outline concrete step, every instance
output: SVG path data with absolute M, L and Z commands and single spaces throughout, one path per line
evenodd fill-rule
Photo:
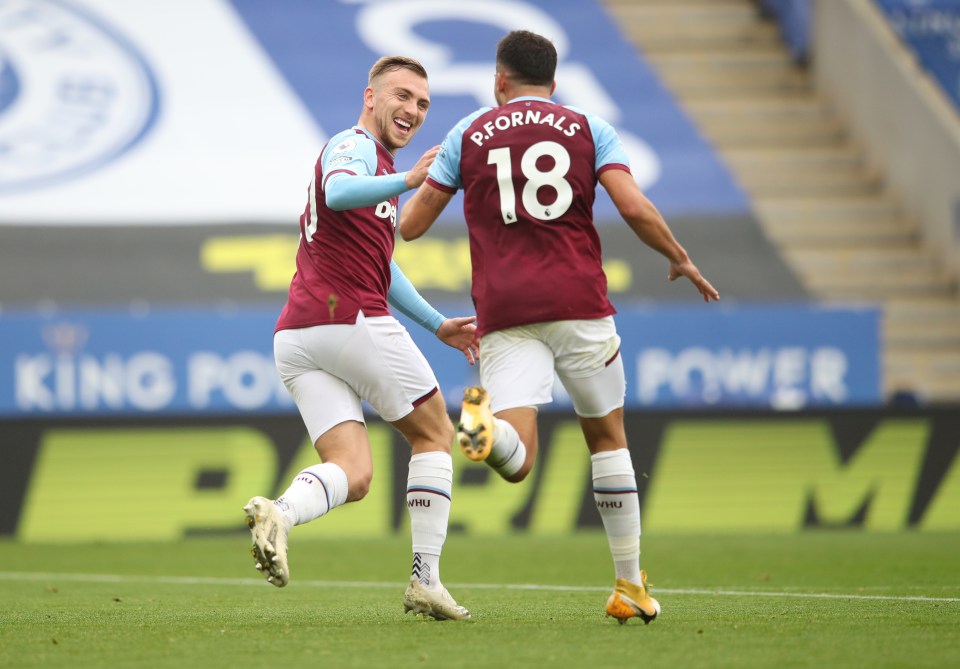
M 824 159 L 819 169 L 812 166 L 815 161 L 798 160 L 787 150 L 779 151 L 771 160 L 754 162 L 737 155 L 732 151 L 724 151 L 724 159 L 727 165 L 736 176 L 738 181 L 756 197 L 798 197 L 806 195 L 812 198 L 828 196 L 847 196 L 854 197 L 880 194 L 883 190 L 883 183 L 878 175 L 845 164 Z
M 940 300 L 887 300 L 884 306 L 883 321 L 885 340 L 888 346 L 899 346 L 903 348 L 927 348 L 931 346 L 960 346 L 960 300 L 949 298 Z
M 785 102 L 772 97 L 754 99 L 748 98 L 736 100 L 695 100 L 687 103 L 685 107 L 702 131 L 725 150 L 735 150 L 749 148 L 791 148 L 831 147 L 845 142 L 847 138 L 846 128 L 836 116 L 812 98 L 799 104 L 794 101 Z
M 892 297 L 911 298 L 950 297 L 953 293 L 953 289 L 945 283 L 939 273 L 921 270 L 893 275 L 883 272 L 871 272 L 834 274 L 830 273 L 814 274 L 798 270 L 802 281 L 812 293 L 822 300 L 837 301 L 878 302 Z
M 914 298 L 918 296 L 937 297 L 949 297 L 952 289 L 948 275 L 929 253 L 914 247 L 876 247 L 861 244 L 847 248 L 801 248 L 795 245 L 784 249 L 784 256 L 801 277 L 805 284 L 821 296 L 874 300 L 882 300 L 897 296 Z
M 803 78 L 797 81 L 774 86 L 751 82 L 734 85 L 710 80 L 706 78 L 701 81 L 687 82 L 687 86 L 677 86 L 662 76 L 664 83 L 676 99 L 680 101 L 682 106 L 693 103 L 712 101 L 733 101 L 747 99 L 760 101 L 765 100 L 775 100 L 804 102 L 816 94 L 811 78 Z
M 687 95 L 696 95 L 702 97 L 709 92 L 715 96 L 740 97 L 748 95 L 777 94 L 793 92 L 798 93 L 811 91 L 812 87 L 810 75 L 805 71 L 784 69 L 772 66 L 768 68 L 742 68 L 735 66 L 729 67 L 704 65 L 700 66 L 688 66 L 679 64 L 673 67 L 661 68 L 659 72 L 667 85 Z
M 953 402 L 960 401 L 960 347 L 945 346 L 943 347 L 931 347 L 920 350 L 897 347 L 888 347 L 884 357 L 883 369 L 885 390 L 889 393 L 897 390 L 908 389 L 917 391 L 924 399 L 942 402 Z
M 788 54 L 779 48 L 773 48 L 759 53 L 734 49 L 724 49 L 706 53 L 696 52 L 684 52 L 673 54 L 658 54 L 647 58 L 662 74 L 693 72 L 719 75 L 733 73 L 743 76 L 760 76 L 770 74 L 783 74 L 806 75 L 806 70 L 794 66 Z
M 766 49 L 777 48 L 781 42 L 778 28 L 773 21 L 757 25 L 755 9 L 742 2 L 684 3 L 662 3 L 641 2 L 637 3 L 616 3 L 611 12 L 621 29 L 648 54 L 655 52 L 693 52 L 717 48 Z
M 752 76 L 748 74 L 735 72 L 727 76 L 716 74 L 696 72 L 687 73 L 661 73 L 664 81 L 682 101 L 692 101 L 706 99 L 733 99 L 746 97 L 775 97 L 794 96 L 798 98 L 808 96 L 813 90 L 812 82 L 806 73 L 773 73 L 768 76 Z
M 808 121 L 815 119 L 835 119 L 837 115 L 815 96 L 800 100 L 788 100 L 773 98 L 760 99 L 742 98 L 727 100 L 710 100 L 698 101 L 685 105 L 685 109 L 692 115 L 705 120 L 733 118 L 754 121 L 763 121 L 773 117 L 784 120 Z
M 791 262 L 807 271 L 818 273 L 828 272 L 837 273 L 870 273 L 879 271 L 887 273 L 894 273 L 898 276 L 918 273 L 946 276 L 931 253 L 916 247 L 879 247 L 866 246 L 856 249 L 793 248 L 789 251 Z
M 907 283 L 897 283 L 885 286 L 879 286 L 874 283 L 861 282 L 851 285 L 845 285 L 841 282 L 811 281 L 805 276 L 802 280 L 814 298 L 826 304 L 843 304 L 851 302 L 860 303 L 880 303 L 888 297 L 913 297 L 919 299 L 924 299 L 930 297 L 950 297 L 951 291 L 940 284 L 921 281 L 915 284 Z
M 701 34 L 730 35 L 747 35 L 751 33 L 766 33 L 769 29 L 778 30 L 777 25 L 772 21 L 756 24 L 756 14 L 749 6 L 742 3 L 705 3 L 699 7 L 693 7 L 680 3 L 672 4 L 632 3 L 628 5 L 621 5 L 611 14 L 620 26 L 626 28 L 632 26 L 650 31 L 653 27 L 667 31 L 697 31 Z
M 670 22 L 701 23 L 715 24 L 721 21 L 724 25 L 739 24 L 754 26 L 760 14 L 749 1 L 739 0 L 645 0 L 615 0 L 604 4 L 618 17 L 626 20 L 635 19 L 642 19 L 646 22 L 666 23 Z
M 929 253 L 915 248 L 865 246 L 861 244 L 845 248 L 800 248 L 793 246 L 784 250 L 784 256 L 801 277 L 805 284 L 822 296 L 877 300 L 898 296 L 949 296 L 951 288 L 948 275 Z
M 949 346 L 944 347 L 933 347 L 923 350 L 916 350 L 898 347 L 890 350 L 890 365 L 892 369 L 902 370 L 905 365 L 924 367 L 931 374 L 937 376 L 952 376 L 952 384 L 960 391 L 960 348 Z
M 953 299 L 944 300 L 888 300 L 883 309 L 883 324 L 884 338 L 887 346 L 896 346 L 904 351 L 915 349 L 923 351 L 938 347 L 960 347 L 960 301 Z
M 857 249 L 866 239 L 876 246 L 900 247 L 904 244 L 917 244 L 918 234 L 900 221 L 880 222 L 873 224 L 866 222 L 837 222 L 814 220 L 801 223 L 789 224 L 775 223 L 761 218 L 765 230 L 771 239 L 783 250 L 790 248 L 830 248 L 841 247 Z
M 878 177 L 857 170 L 851 171 L 812 171 L 808 169 L 796 169 L 772 167 L 766 170 L 758 169 L 746 169 L 728 163 L 741 185 L 755 196 L 807 197 L 826 196 L 863 196 L 882 192 L 883 185 Z
M 766 26 L 759 30 L 746 25 L 741 30 L 731 30 L 727 27 L 695 24 L 691 25 L 662 26 L 635 21 L 623 21 L 619 23 L 620 30 L 640 48 L 647 56 L 652 57 L 664 54 L 710 52 L 721 50 L 768 51 L 781 43 L 781 36 L 775 26 Z
M 954 346 L 960 348 L 960 325 L 944 322 L 925 323 L 907 322 L 887 323 L 883 329 L 884 339 L 886 346 L 898 346 L 905 349 L 912 348 L 926 350 L 930 347 Z
M 777 224 L 790 225 L 804 225 L 815 221 L 832 223 L 840 226 L 865 222 L 882 223 L 896 222 L 902 219 L 898 205 L 888 196 L 865 196 L 818 198 L 794 197 L 758 197 L 754 199 L 755 208 L 764 218 Z
M 644 54 L 669 89 L 720 154 L 751 199 L 760 224 L 814 295 L 828 303 L 870 303 L 882 307 L 883 367 L 885 392 L 910 389 L 924 398 L 939 401 L 960 401 L 960 295 L 922 246 L 916 226 L 905 219 L 895 200 L 884 190 L 882 175 L 871 170 L 843 126 L 815 89 L 809 72 L 793 63 L 772 20 L 763 16 L 754 0 L 604 0 L 615 21 Z
M 954 322 L 960 327 L 960 297 L 951 297 L 953 298 L 921 300 L 901 300 L 894 298 L 886 301 L 884 307 L 886 317 L 890 320 L 901 320 L 929 322 L 943 320 Z
M 772 146 L 787 147 L 833 146 L 846 140 L 848 136 L 846 129 L 840 122 L 834 119 L 794 119 L 769 116 L 765 118 L 709 118 L 695 117 L 697 124 L 703 133 L 710 137 L 715 144 L 721 144 L 726 148 L 736 149 L 743 148 L 759 148 Z
M 822 183 L 825 190 L 848 193 L 874 191 L 879 181 L 874 176 L 865 180 L 861 156 L 850 146 L 847 129 L 838 118 L 815 99 L 786 102 L 780 99 L 760 97 L 737 100 L 691 100 L 684 106 L 703 134 L 720 148 L 729 165 L 748 186 L 773 187 L 775 193 L 808 192 L 810 182 Z
M 815 147 L 783 147 L 777 146 L 728 148 L 724 147 L 723 158 L 728 165 L 739 174 L 760 178 L 772 174 L 779 178 L 821 178 L 825 181 L 832 178 L 861 178 L 876 180 L 877 176 L 865 168 L 863 158 L 859 151 L 844 143 Z

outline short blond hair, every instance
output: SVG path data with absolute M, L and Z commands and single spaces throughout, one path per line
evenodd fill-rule
M 372 85 L 374 80 L 386 73 L 404 69 L 411 71 L 425 79 L 428 78 L 427 72 L 423 65 L 418 61 L 409 57 L 399 56 L 384 56 L 377 60 L 372 67 L 368 76 L 368 85 Z

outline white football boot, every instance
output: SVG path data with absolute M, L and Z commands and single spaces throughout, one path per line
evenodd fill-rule
M 437 620 L 469 620 L 472 616 L 467 609 L 459 605 L 443 586 L 438 590 L 428 590 L 413 576 L 410 581 L 403 598 L 405 613 L 412 611 L 416 614 L 427 615 Z
M 278 587 L 284 587 L 289 581 L 289 569 L 287 559 L 287 537 L 288 533 L 284 519 L 273 501 L 256 495 L 242 508 L 246 513 L 246 523 L 250 529 L 253 544 L 250 552 L 255 561 L 255 568 L 265 574 L 268 582 Z

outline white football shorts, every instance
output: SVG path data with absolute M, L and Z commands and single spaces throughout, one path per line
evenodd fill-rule
M 491 395 L 491 409 L 495 412 L 512 408 L 544 405 L 552 402 L 552 391 L 555 373 L 570 396 L 577 414 L 585 418 L 601 417 L 624 405 L 626 385 L 622 358 L 619 353 L 620 341 L 612 315 L 601 319 L 556 321 L 515 327 L 483 335 L 480 344 L 481 383 Z
M 409 414 L 418 404 L 427 399 L 438 389 L 438 383 L 431 368 L 403 325 L 391 316 L 365 317 L 361 312 L 355 324 L 337 324 L 278 331 L 274 337 L 274 355 L 280 377 L 296 403 L 313 442 L 325 432 L 340 423 L 350 420 L 364 422 L 361 400 L 365 400 L 386 421 L 393 422 Z

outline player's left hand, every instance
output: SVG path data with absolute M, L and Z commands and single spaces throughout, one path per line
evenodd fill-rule
M 719 301 L 720 297 L 718 292 L 701 274 L 697 267 L 691 261 L 687 260 L 681 263 L 671 262 L 668 276 L 668 280 L 673 281 L 682 276 L 688 278 L 695 286 L 705 302 L 709 302 L 712 300 Z
M 436 336 L 446 344 L 463 352 L 470 365 L 474 365 L 480 357 L 479 350 L 479 341 L 477 337 L 476 316 L 458 317 L 445 319 L 436 332 Z

